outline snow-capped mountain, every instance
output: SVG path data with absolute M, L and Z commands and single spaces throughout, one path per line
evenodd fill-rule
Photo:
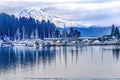
M 41 22 L 42 19 L 46 20 L 50 20 L 52 22 L 58 27 L 63 27 L 65 23 L 65 26 L 72 27 L 78 26 L 82 26 L 83 24 L 81 22 L 71 21 L 64 20 L 58 17 L 53 15 L 42 9 L 37 8 L 33 7 L 31 8 L 25 9 L 21 11 L 18 15 L 20 17 L 27 17 L 27 18 L 31 17 L 37 19 L 35 20 L 40 20 Z

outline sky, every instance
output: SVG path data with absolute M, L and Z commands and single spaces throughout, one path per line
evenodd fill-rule
M 62 19 L 74 21 L 78 21 L 82 22 L 86 24 L 95 25 L 103 25 L 108 26 L 114 24 L 119 26 L 120 24 L 120 0 L 0 0 L 0 12 L 5 12 L 11 14 L 19 14 L 19 12 L 26 8 L 35 7 L 43 9 L 49 12 L 50 13 L 54 14 L 56 16 L 60 17 Z

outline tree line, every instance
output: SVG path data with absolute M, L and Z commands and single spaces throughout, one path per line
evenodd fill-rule
M 31 17 L 29 18 L 23 17 L 17 18 L 13 15 L 9 15 L 5 13 L 0 13 L 0 37 L 3 38 L 6 36 L 10 38 L 10 39 L 14 39 L 16 34 L 19 28 L 19 35 L 22 40 L 23 36 L 24 36 L 25 39 L 29 38 L 33 38 L 36 34 L 36 29 L 38 33 L 38 37 L 41 38 L 53 38 L 64 37 L 64 32 L 65 34 L 64 30 L 62 33 L 60 29 L 56 27 L 56 25 L 48 20 L 47 21 L 45 20 L 38 21 Z M 76 30 L 71 29 L 69 33 L 66 30 L 67 36 L 67 37 L 80 36 L 80 32 Z M 30 36 L 33 35 L 33 37 Z
M 111 31 L 111 36 L 113 36 L 117 38 L 117 39 L 120 38 L 120 34 L 118 26 L 117 28 L 113 23 Z
M 5 36 L 9 36 L 11 39 L 15 37 L 17 31 L 19 28 L 20 37 L 21 39 L 24 35 L 25 37 L 26 38 L 31 38 L 31 35 L 34 35 L 35 37 L 35 31 L 37 28 L 38 32 L 38 36 L 39 38 L 48 37 L 52 37 L 52 35 L 57 28 L 56 28 L 55 24 L 50 22 L 49 20 L 47 21 L 43 20 L 41 21 L 35 20 L 35 19 L 30 17 L 30 18 L 23 17 L 17 18 L 13 15 L 11 15 L 11 16 L 5 13 L 1 13 L 0 16 L 0 36 L 5 37 Z M 23 36 L 23 31 L 25 31 L 25 32 Z

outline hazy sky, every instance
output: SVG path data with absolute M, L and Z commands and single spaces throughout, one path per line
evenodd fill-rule
M 98 25 L 109 25 L 113 24 L 120 25 L 120 0 L 4 0 L 0 0 L 0 12 L 6 12 L 12 14 L 17 14 L 22 10 L 26 8 L 32 7 L 36 7 L 44 9 L 51 13 L 56 15 L 57 16 L 62 18 L 63 19 L 69 20 L 80 21 L 88 24 L 95 25 L 93 24 Z

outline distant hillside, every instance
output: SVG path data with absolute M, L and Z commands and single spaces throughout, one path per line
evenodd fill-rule
M 109 35 L 111 32 L 111 27 L 91 27 L 87 28 L 81 27 L 73 27 L 74 30 L 77 30 L 81 32 L 81 37 L 100 37 L 104 35 Z M 66 27 L 67 32 L 69 32 L 70 28 L 69 26 L 67 29 Z M 60 30 L 63 30 L 63 28 L 60 28 Z

